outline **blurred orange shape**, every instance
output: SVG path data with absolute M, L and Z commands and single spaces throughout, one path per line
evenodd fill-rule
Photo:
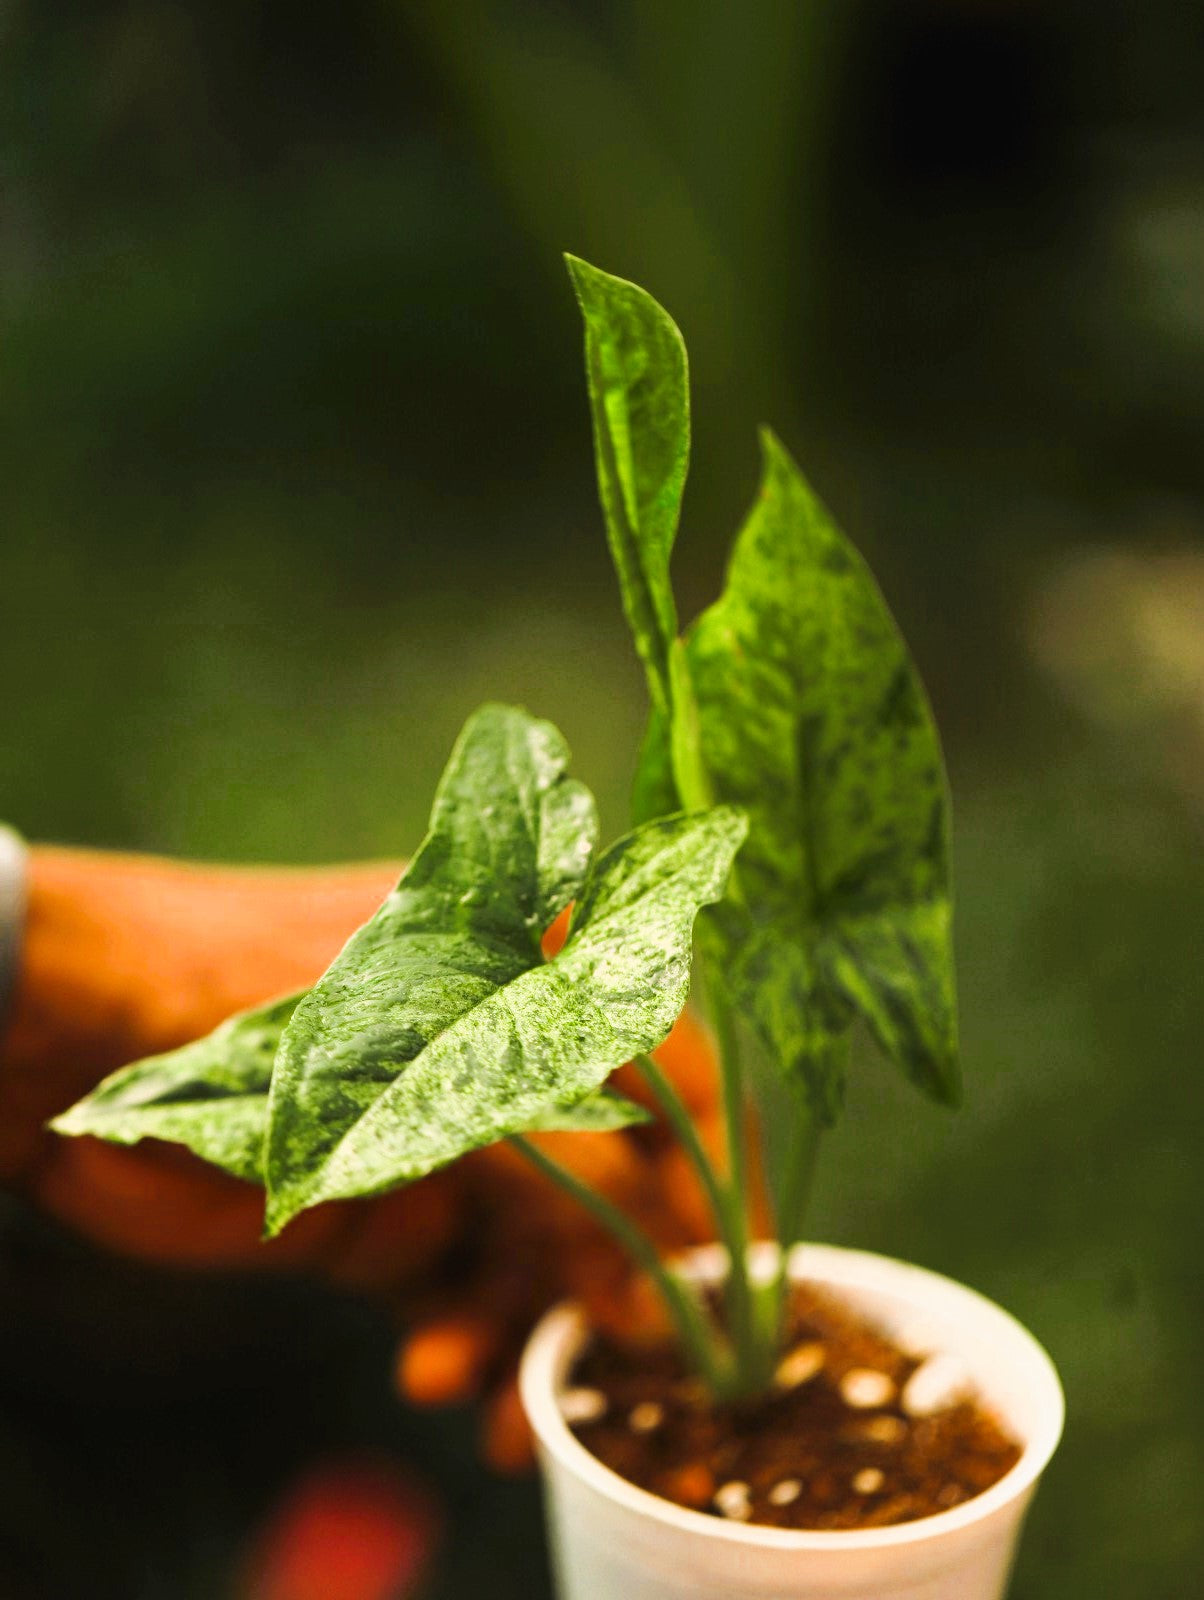
M 248 1600 L 404 1600 L 415 1594 L 439 1540 L 441 1517 L 430 1495 L 398 1466 L 376 1462 L 350 1462 L 320 1468 L 290 1490 L 254 1543 L 239 1592 Z

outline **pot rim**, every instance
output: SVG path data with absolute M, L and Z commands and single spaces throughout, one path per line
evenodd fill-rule
M 820 1244 L 795 1245 L 789 1256 L 790 1273 L 836 1288 L 881 1287 L 884 1267 L 898 1291 L 917 1291 L 917 1308 L 925 1309 L 925 1292 L 945 1305 L 957 1299 L 988 1312 L 1028 1370 L 1035 1386 L 1044 1390 L 1038 1423 L 1030 1430 L 1017 1463 L 991 1488 L 961 1505 L 907 1523 L 862 1530 L 798 1530 L 722 1520 L 703 1512 L 680 1507 L 633 1484 L 603 1464 L 579 1442 L 562 1417 L 556 1399 L 558 1368 L 567 1343 L 581 1338 L 587 1326 L 581 1309 L 565 1303 L 548 1312 L 533 1331 L 522 1358 L 519 1379 L 523 1407 L 541 1445 L 568 1471 L 587 1482 L 595 1491 L 639 1514 L 675 1528 L 730 1544 L 793 1551 L 837 1552 L 898 1547 L 935 1539 L 981 1522 L 1028 1491 L 1045 1468 L 1062 1434 L 1065 1401 L 1056 1369 L 1046 1351 L 1021 1323 L 991 1300 L 955 1280 L 912 1264 L 870 1252 Z M 722 1245 L 706 1245 L 686 1253 L 678 1263 L 694 1276 L 714 1282 L 723 1276 L 728 1259 Z M 768 1274 L 777 1256 L 777 1245 L 764 1242 L 750 1246 L 752 1272 Z

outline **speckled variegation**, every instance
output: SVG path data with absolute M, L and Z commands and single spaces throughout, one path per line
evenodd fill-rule
M 595 820 L 588 790 L 566 778 L 567 751 L 556 730 L 508 707 L 486 707 L 469 720 L 440 786 L 426 840 L 394 892 L 298 1007 L 281 1043 L 272 1082 L 266 1169 L 269 1232 L 319 1200 L 375 1193 L 404 1183 L 511 1133 L 567 1123 L 574 1105 L 595 1093 L 615 1066 L 663 1041 L 686 1000 L 694 919 L 701 905 L 719 898 L 746 824 L 731 808 L 658 820 L 617 843 L 589 870 Z M 554 962 L 543 961 L 539 936 L 572 897 L 577 900 L 570 937 Z M 611 1103 L 585 1112 L 595 1123 Z
M 173 1051 L 145 1059 L 116 1072 L 50 1125 L 60 1134 L 97 1136 L 113 1143 L 134 1144 L 147 1137 L 182 1143 L 196 1154 L 240 1178 L 261 1182 L 268 1089 L 274 1060 L 283 1030 L 302 996 L 294 995 L 229 1019 L 209 1035 Z
M 671 700 L 669 656 L 678 625 L 668 566 L 678 524 L 689 455 L 689 405 L 686 349 L 677 326 L 656 300 L 640 287 L 568 255 L 567 264 L 585 323 L 585 347 L 599 493 L 624 607 L 645 670 L 653 705 L 665 711 Z
M 750 826 L 732 895 L 706 919 L 721 981 L 783 1071 L 806 1085 L 816 1111 L 831 1121 L 841 1097 L 845 1036 L 855 1015 L 864 1018 L 887 1053 L 930 1095 L 951 1103 L 960 1095 L 952 956 L 948 794 L 936 727 L 918 673 L 869 569 L 826 512 L 779 441 L 766 429 L 761 489 L 736 543 L 723 595 L 692 627 L 686 653 L 697 702 L 704 762 L 715 798 L 744 807 Z M 636 789 L 637 815 L 654 815 L 677 806 L 664 721 L 654 710 Z

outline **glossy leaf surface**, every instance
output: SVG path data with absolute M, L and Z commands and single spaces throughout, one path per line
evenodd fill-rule
M 645 290 L 570 256 L 566 258 L 585 324 L 586 363 L 600 498 L 626 615 L 647 674 L 653 704 L 667 710 L 671 695 L 669 654 L 678 629 L 668 567 L 679 518 L 689 453 L 689 413 L 686 351 L 678 328 L 661 306 Z
M 282 1042 L 272 1083 L 267 1168 L 270 1230 L 319 1200 L 378 1192 L 414 1178 L 507 1134 L 551 1125 L 600 1088 L 613 1068 L 664 1039 L 686 999 L 693 923 L 699 906 L 720 896 L 745 823 L 730 809 L 657 821 L 612 847 L 583 882 L 595 829 L 586 791 L 563 777 L 568 755 L 554 729 L 505 708 L 485 708 L 466 728 L 440 787 L 427 840 L 375 918 L 358 933 L 296 1012 Z M 539 936 L 570 897 L 577 901 L 570 937 L 554 962 L 543 961 Z
M 815 1108 L 830 1121 L 840 1101 L 844 1037 L 855 1014 L 864 1017 L 887 1053 L 930 1095 L 953 1102 L 959 1094 L 949 875 L 949 809 L 937 731 L 917 671 L 871 574 L 823 508 L 779 442 L 766 431 L 761 490 L 736 543 L 723 596 L 699 620 L 688 638 L 687 655 L 699 712 L 704 763 L 716 797 L 745 809 L 751 828 L 738 867 L 738 890 L 707 921 L 717 969 L 735 1003 L 784 1071 L 803 1076 Z M 668 799 L 664 723 L 654 711 L 635 793 L 645 813 Z
M 144 1059 L 109 1076 L 97 1088 L 51 1124 L 57 1132 L 69 1135 L 92 1135 L 119 1144 L 135 1144 L 147 1137 L 181 1143 L 204 1159 L 243 1179 L 261 1182 L 268 1086 L 281 1035 L 302 996 L 294 995 L 227 1020 L 206 1037 L 170 1052 Z
M 182 1144 L 203 1159 L 244 1180 L 261 1183 L 271 1069 L 284 1028 L 301 997 L 297 995 L 229 1019 L 206 1037 L 167 1053 L 139 1061 L 110 1075 L 90 1094 L 51 1123 L 56 1132 L 70 1136 L 91 1135 L 113 1143 L 133 1145 L 149 1137 Z M 609 1131 L 649 1120 L 645 1109 L 605 1088 L 573 1105 L 553 1105 L 531 1124 L 531 1131 Z

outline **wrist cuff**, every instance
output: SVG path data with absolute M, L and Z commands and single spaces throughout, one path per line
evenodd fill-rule
M 0 1035 L 5 1026 L 18 974 L 26 911 L 26 849 L 23 839 L 13 830 L 0 823 Z

